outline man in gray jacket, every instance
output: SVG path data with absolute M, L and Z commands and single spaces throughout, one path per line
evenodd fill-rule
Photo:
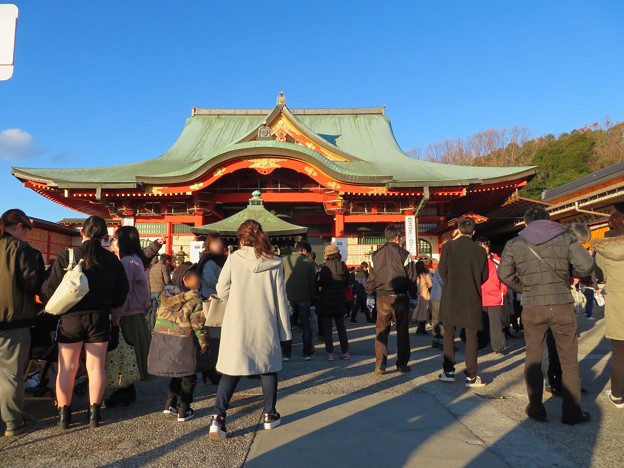
M 539 421 L 546 421 L 546 410 L 542 402 L 543 390 L 543 377 L 541 369 L 541 361 L 548 329 L 553 333 L 560 358 L 563 376 L 563 399 L 562 422 L 571 425 L 588 422 L 591 416 L 580 408 L 581 389 L 578 356 L 578 341 L 574 302 L 570 289 L 570 274 L 577 277 L 588 276 L 594 268 L 594 260 L 579 243 L 561 224 L 551 221 L 548 212 L 542 208 L 531 208 L 525 214 L 525 228 L 513 239 L 507 242 L 498 271 L 499 280 L 522 295 L 524 333 L 526 344 L 525 378 L 530 402 L 525 411 L 530 418 Z

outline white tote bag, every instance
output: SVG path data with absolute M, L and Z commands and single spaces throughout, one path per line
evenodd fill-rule
M 68 249 L 69 255 L 69 260 L 66 272 L 61 282 L 48 302 L 45 307 L 45 311 L 53 315 L 60 315 L 65 313 L 79 302 L 89 291 L 88 279 L 82 270 L 82 258 L 76 265 L 74 254 L 74 249 Z

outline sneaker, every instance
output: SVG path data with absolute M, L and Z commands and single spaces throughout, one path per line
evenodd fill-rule
M 304 356 L 303 359 L 305 361 L 311 361 L 311 356 Z
M 408 373 L 411 371 L 411 367 L 407 365 L 403 365 L 401 366 L 397 365 L 397 369 L 398 373 L 403 374 Z
M 180 422 L 185 422 L 193 418 L 195 414 L 194 410 L 193 409 L 189 407 L 185 412 L 182 408 L 178 414 L 177 421 Z
M 465 382 L 466 387 L 471 388 L 475 388 L 484 387 L 487 383 L 483 382 L 479 376 L 475 376 L 477 377 L 471 378 L 473 379 L 466 377 Z
M 350 360 L 351 358 L 350 353 L 347 352 L 347 353 L 342 354 L 342 357 L 340 357 L 344 360 Z
M 593 317 L 589 316 L 590 317 L 586 317 L 586 320 L 593 321 L 597 320 Z
M 329 353 L 327 357 L 328 361 L 335 361 L 335 355 L 333 353 Z
M 209 431 L 209 435 L 211 439 L 221 441 L 226 439 L 227 433 L 225 423 L 225 418 L 218 415 L 211 415 L 211 421 Z
M 617 408 L 624 408 L 624 399 L 622 398 L 617 398 L 613 397 L 611 390 L 607 390 L 606 393 L 610 402 Z
M 177 417 L 178 415 L 178 408 L 177 408 L 173 406 L 169 406 L 169 407 L 164 410 L 163 409 L 163 414 Z
M 13 429 L 7 429 L 4 435 L 7 437 L 11 437 L 25 434 L 32 429 L 34 425 L 34 421 L 25 417 L 23 424 L 17 428 Z
M 455 373 L 454 371 L 448 372 L 443 371 L 438 377 L 438 380 L 442 382 L 446 382 L 453 383 L 455 382 Z
M 291 357 L 283 357 L 283 362 L 289 362 L 291 361 Z
M 263 428 L 266 430 L 270 430 L 275 428 L 281 424 L 281 418 L 280 413 L 274 412 L 272 413 L 263 413 Z

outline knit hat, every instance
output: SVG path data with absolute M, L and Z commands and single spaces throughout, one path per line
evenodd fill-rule
M 183 281 L 185 276 L 190 273 L 196 272 L 197 268 L 197 265 L 191 262 L 184 262 L 178 267 L 174 271 L 172 277 L 172 283 L 177 286 L 183 286 Z
M 330 256 L 330 255 L 334 255 L 339 253 L 339 249 L 338 246 L 331 244 L 333 245 L 327 245 L 324 249 L 324 257 L 326 258 Z

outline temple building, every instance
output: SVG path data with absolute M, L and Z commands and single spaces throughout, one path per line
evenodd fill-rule
M 214 109 L 194 108 L 178 140 L 161 156 L 141 162 L 105 167 L 69 169 L 13 168 L 13 174 L 29 188 L 55 203 L 88 215 L 99 215 L 118 223 L 135 225 L 144 237 L 170 236 L 169 251 L 174 253 L 193 238 L 191 228 L 218 222 L 246 208 L 253 191 L 260 190 L 264 206 L 275 215 L 295 225 L 308 227 L 307 238 L 313 245 L 320 246 L 335 238 L 342 238 L 348 246 L 348 264 L 360 263 L 382 240 L 385 225 L 413 220 L 417 251 L 413 254 L 437 257 L 439 244 L 448 236 L 455 219 L 470 212 L 481 220 L 493 219 L 491 215 L 518 202 L 518 191 L 535 172 L 532 167 L 484 167 L 447 165 L 410 158 L 399 147 L 384 108 L 292 109 L 286 106 L 286 99 L 281 92 L 273 109 Z M 505 218 L 521 216 L 523 212 L 506 209 Z
M 611 214 L 617 211 L 624 212 L 624 162 L 621 162 L 566 184 L 543 192 L 542 197 L 543 201 L 549 204 L 548 209 L 553 220 L 566 224 L 574 222 L 580 222 L 590 227 L 592 238 L 602 238 L 608 229 L 607 223 Z

